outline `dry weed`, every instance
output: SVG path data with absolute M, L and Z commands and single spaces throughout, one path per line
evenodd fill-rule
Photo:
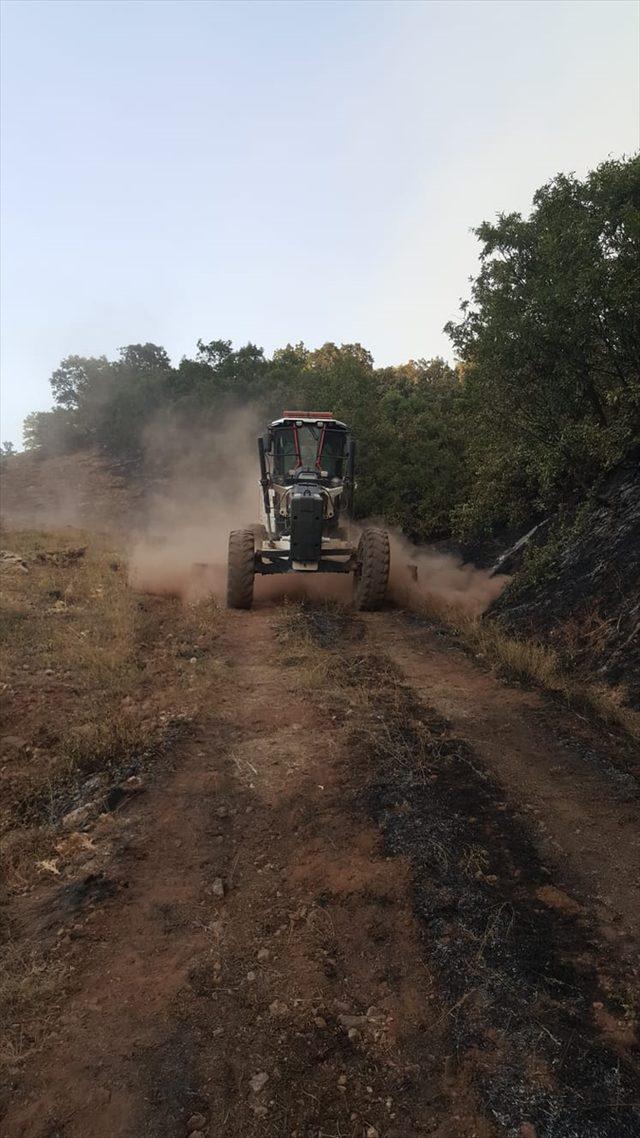
M 0 632 L 4 648 L 0 686 L 3 698 L 3 762 L 0 772 L 0 795 L 4 805 L 0 858 L 4 889 L 23 893 L 40 877 L 57 872 L 55 853 L 61 816 L 97 793 L 84 787 L 93 774 L 101 775 L 99 794 L 155 755 L 177 720 L 193 718 L 208 700 L 222 668 L 216 652 L 217 606 L 211 599 L 187 606 L 167 600 L 150 601 L 131 592 L 123 556 L 108 539 L 69 529 L 58 532 L 11 531 L 3 533 L 2 546 L 17 554 L 27 568 L 14 561 L 3 574 Z M 63 989 L 65 970 L 55 959 L 17 948 L 5 930 L 0 958 L 0 1063 L 14 1066 L 40 1047 L 50 1030 L 55 1001 Z
M 471 615 L 463 609 L 443 603 L 434 598 L 424 603 L 422 610 L 424 614 L 433 617 L 452 629 L 460 641 L 497 668 L 506 679 L 532 683 L 558 695 L 572 706 L 590 711 L 609 725 L 620 728 L 634 739 L 640 739 L 640 716 L 624 704 L 625 694 L 623 690 L 581 680 L 571 675 L 563 666 L 559 654 L 551 648 L 529 638 L 517 639 L 506 633 L 498 621 Z
M 52 1003 L 60 993 L 67 969 L 62 962 L 53 963 L 51 959 L 45 959 L 33 951 L 19 947 L 10 941 L 4 945 L 0 961 L 0 1023 L 2 1027 L 0 1034 L 0 1067 L 13 1068 L 37 1050 L 47 1036 L 54 1010 Z
M 55 822 L 74 788 L 94 772 L 111 776 L 155 752 L 174 717 L 195 718 L 221 671 L 215 648 L 217 605 L 211 600 L 185 607 L 175 601 L 147 602 L 129 589 L 125 559 L 110 539 L 70 529 L 58 532 L 13 531 L 3 534 L 3 545 L 22 558 L 28 569 L 9 569 L 4 573 L 0 628 L 4 642 L 3 672 L 4 732 L 19 742 L 9 744 L 1 787 L 6 806 L 5 829 L 14 828 Z M 14 882 L 26 871 L 28 858 L 21 855 L 19 869 L 13 862 L 15 851 L 4 863 Z

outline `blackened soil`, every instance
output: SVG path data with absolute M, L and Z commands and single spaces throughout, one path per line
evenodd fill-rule
M 626 688 L 631 706 L 640 708 L 640 459 L 640 449 L 603 481 L 582 506 L 581 516 L 566 529 L 554 522 L 547 547 L 548 564 L 544 572 L 520 574 L 492 606 L 491 613 L 498 615 L 510 633 L 539 637 L 560 650 L 571 667 Z
M 481 762 L 463 742 L 451 736 L 442 719 L 417 702 L 412 692 L 389 679 L 388 665 L 381 662 L 375 699 L 378 719 L 385 729 L 353 737 L 360 765 L 371 773 L 360 798 L 382 829 L 387 854 L 410 860 L 413 874 L 413 902 L 424 931 L 424 950 L 438 975 L 447 1003 L 457 1063 L 470 1067 L 473 1085 L 488 1109 L 507 1134 L 519 1134 L 523 1122 L 532 1123 L 539 1138 L 635 1138 L 640 1132 L 640 1083 L 637 1047 L 608 1037 L 597 1024 L 602 1015 L 623 1024 L 637 1002 L 637 979 L 612 960 L 583 911 L 559 886 L 556 868 L 542 864 L 525 818 L 509 810 Z M 365 670 L 371 678 L 371 660 Z
M 463 641 L 454 630 L 435 617 L 407 611 L 397 613 L 413 643 L 426 653 L 431 652 L 434 642 L 471 660 L 478 669 L 498 676 L 502 683 L 511 688 L 538 692 L 543 701 L 541 709 L 527 711 L 527 717 L 534 731 L 552 724 L 554 737 L 561 746 L 575 755 L 575 771 L 577 779 L 595 772 L 603 777 L 621 802 L 640 803 L 640 750 L 635 739 L 624 731 L 609 724 L 603 731 L 603 723 L 588 706 L 572 708 L 568 706 L 566 696 L 528 682 L 520 675 L 509 674 L 509 669 L 478 656 L 473 647 Z
M 362 640 L 365 633 L 364 625 L 355 618 L 352 612 L 342 604 L 328 602 L 320 604 L 303 600 L 298 607 L 296 618 L 304 627 L 310 638 L 323 648 L 336 647 L 342 642 L 346 643 Z

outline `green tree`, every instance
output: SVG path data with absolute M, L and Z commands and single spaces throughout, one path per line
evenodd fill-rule
M 30 446 L 39 446 L 38 439 L 47 436 L 42 445 L 45 449 L 61 445 L 66 437 L 72 445 L 96 445 L 114 454 L 136 454 L 141 452 L 145 423 L 166 400 L 167 381 L 172 371 L 169 358 L 164 348 L 150 343 L 129 345 L 119 349 L 118 360 L 110 361 L 105 357 L 83 357 L 75 355 L 65 358 L 51 376 L 51 385 L 58 412 L 65 412 L 67 418 L 59 413 L 55 420 L 35 420 L 26 427 Z
M 454 370 L 441 359 L 419 360 L 388 371 L 380 406 L 380 431 L 376 442 L 380 475 L 375 494 L 382 513 L 416 541 L 446 537 L 450 531 L 450 511 L 466 491 L 466 460 L 463 430 L 458 411 L 460 396 L 460 381 Z
M 595 475 L 620 459 L 638 434 L 640 409 L 640 314 L 636 276 L 640 253 L 640 157 L 604 163 L 582 182 L 572 175 L 559 175 L 535 194 L 532 213 L 526 221 L 518 214 L 500 215 L 495 223 L 484 222 L 476 232 L 482 243 L 481 270 L 473 285 L 471 302 L 464 303 L 462 320 L 446 327 L 464 364 L 463 398 L 473 489 L 468 502 L 457 511 L 457 524 L 463 533 L 521 519 L 534 506 L 543 510 L 573 488 L 591 484 Z
M 24 421 L 23 434 L 25 450 L 38 452 L 43 458 L 72 452 L 83 445 L 84 440 L 77 427 L 74 411 L 59 406 L 48 412 L 31 412 Z

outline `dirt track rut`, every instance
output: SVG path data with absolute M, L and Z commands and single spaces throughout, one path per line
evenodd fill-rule
M 525 809 L 537 825 L 537 841 L 560 863 L 576 889 L 581 891 L 617 940 L 617 929 L 627 929 L 636 943 L 640 938 L 640 756 L 618 748 L 605 728 L 594 730 L 576 717 L 563 714 L 536 692 L 512 688 L 498 682 L 426 621 L 398 611 L 368 622 L 369 640 L 393 659 L 416 694 L 448 718 L 455 732 L 468 741 L 482 761 L 499 778 L 514 809 Z
M 68 989 L 53 1013 L 54 1033 L 6 1089 L 4 1133 L 9 1138 L 180 1136 L 200 1129 L 214 1138 L 258 1135 L 303 1138 L 486 1138 L 501 1134 L 532 1138 L 629 1138 L 640 1133 L 640 1087 L 637 1063 L 637 793 L 631 770 L 578 737 L 533 694 L 506 688 L 431 630 L 393 611 L 360 620 L 322 610 L 320 619 L 301 612 L 306 637 L 283 639 L 280 609 L 222 616 L 219 648 L 225 664 L 206 715 L 141 797 L 122 809 L 113 824 L 113 855 L 99 882 L 79 882 L 37 896 L 15 916 L 25 931 L 60 945 L 69 971 Z

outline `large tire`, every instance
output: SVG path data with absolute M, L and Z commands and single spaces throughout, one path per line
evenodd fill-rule
M 365 528 L 362 533 L 358 547 L 354 594 L 355 608 L 361 611 L 370 611 L 378 609 L 382 606 L 386 595 L 389 573 L 390 557 L 389 540 L 386 532 L 375 528 Z
M 250 529 L 231 531 L 229 539 L 227 589 L 227 606 L 236 609 L 251 609 L 253 597 L 255 566 L 255 541 L 254 532 Z

